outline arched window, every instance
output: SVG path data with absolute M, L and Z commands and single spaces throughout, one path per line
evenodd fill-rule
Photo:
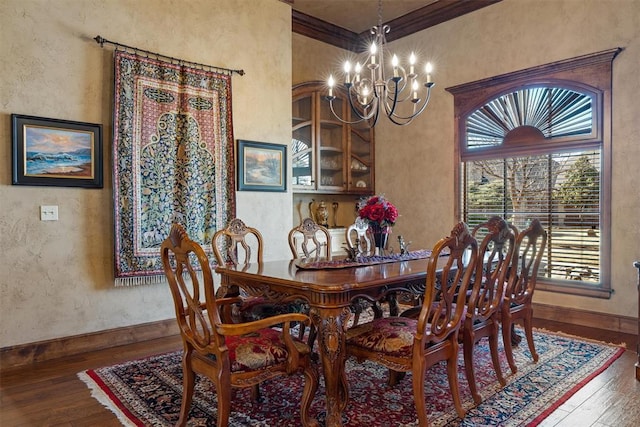
M 457 145 L 456 154 L 456 172 L 457 210 L 462 220 L 474 225 L 493 215 L 501 215 L 521 230 L 534 218 L 538 218 L 546 228 L 549 238 L 538 280 L 539 289 L 603 297 L 610 296 L 610 217 L 611 63 L 620 49 L 607 51 L 533 68 L 446 89 L 454 95 Z

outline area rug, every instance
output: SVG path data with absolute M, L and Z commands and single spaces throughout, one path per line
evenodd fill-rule
M 116 50 L 115 57 L 114 133 L 113 138 L 113 176 L 115 235 L 115 285 L 132 285 L 154 283 L 164 280 L 159 247 L 168 235 L 173 222 L 183 224 L 190 237 L 209 251 L 211 239 L 217 229 L 224 228 L 235 213 L 234 143 L 232 129 L 230 73 L 218 72 Z
M 477 363 L 476 375 L 484 402 L 475 407 L 465 378 L 462 354 L 459 359 L 460 385 L 463 403 L 468 412 L 464 420 L 457 418 L 449 391 L 445 364 L 439 364 L 428 371 L 425 385 L 428 415 L 432 426 L 535 426 L 579 389 L 604 370 L 624 352 L 624 348 L 538 330 L 535 333 L 536 348 L 540 356 L 539 362 L 534 364 L 531 359 L 526 344 L 515 347 L 516 362 L 519 368 L 517 375 L 511 375 L 504 358 L 501 365 L 509 383 L 502 389 L 497 381 L 491 363 L 487 340 L 482 340 L 476 348 Z M 174 426 L 179 416 L 182 384 L 181 351 L 179 351 L 79 373 L 78 377 L 87 384 L 95 398 L 116 414 L 124 426 Z M 347 374 L 350 387 L 350 400 L 343 416 L 344 426 L 418 426 L 417 417 L 412 399 L 410 374 L 392 389 L 386 385 L 387 370 L 370 362 L 360 364 L 351 358 L 347 363 Z M 259 404 L 251 403 L 249 389 L 237 389 L 232 400 L 231 426 L 299 426 L 299 405 L 303 384 L 302 375 L 268 381 L 261 386 L 263 401 Z M 198 378 L 188 426 L 216 426 L 216 391 L 207 379 Z M 324 425 L 324 387 L 322 381 L 310 412 Z

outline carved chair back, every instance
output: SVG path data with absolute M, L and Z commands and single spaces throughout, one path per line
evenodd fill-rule
M 301 224 L 291 229 L 288 235 L 288 242 L 294 259 L 298 258 L 302 256 L 306 258 L 313 257 L 325 257 L 329 258 L 331 255 L 331 236 L 328 229 L 318 224 L 310 218 L 305 218 Z
M 375 247 L 374 248 L 373 237 L 369 229 L 368 222 L 364 219 L 358 217 L 353 224 L 349 225 L 346 231 L 346 242 L 349 249 L 357 249 L 357 254 L 368 255 L 373 255 Z

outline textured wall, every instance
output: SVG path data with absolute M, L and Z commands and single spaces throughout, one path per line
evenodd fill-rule
M 181 2 L 166 0 L 3 0 L 0 4 L 0 139 L 0 246 L 3 250 L 0 271 L 0 347 L 25 343 L 166 319 L 174 316 L 172 301 L 166 284 L 114 289 L 113 268 L 113 210 L 111 181 L 112 69 L 112 47 L 101 48 L 91 39 L 98 34 L 110 40 L 190 61 L 246 70 L 246 76 L 233 76 L 233 110 L 235 138 L 287 144 L 290 139 L 291 35 L 290 6 L 275 0 L 192 0 Z M 105 189 L 56 188 L 11 186 L 11 113 L 104 124 Z M 248 223 L 261 229 L 268 243 L 265 256 L 271 259 L 290 255 L 285 237 L 291 223 L 291 193 L 238 192 L 236 213 Z M 40 222 L 39 205 L 58 205 L 60 220 L 55 222 Z
M 376 127 L 376 189 L 397 204 L 401 215 L 393 231 L 414 242 L 412 247 L 428 247 L 450 230 L 455 220 L 453 177 L 454 146 L 453 97 L 444 88 L 538 65 L 617 47 L 626 48 L 613 62 L 613 147 L 612 286 L 615 292 L 609 300 L 579 297 L 539 292 L 536 298 L 538 302 L 629 316 L 637 316 L 637 295 L 632 261 L 640 258 L 640 230 L 637 225 L 640 214 L 640 170 L 637 165 L 640 160 L 640 105 L 637 101 L 640 85 L 637 71 L 640 66 L 640 0 L 505 0 L 490 6 L 391 43 L 392 50 L 400 54 L 414 50 L 419 57 L 433 62 L 436 85 L 426 112 L 408 126 L 398 127 L 384 120 Z M 335 58 L 343 52 L 329 45 L 328 54 L 322 52 L 316 41 L 294 36 L 293 41 L 294 79 L 323 79 L 331 72 L 335 73 L 341 69 Z M 311 77 L 315 58 L 322 59 L 315 76 Z

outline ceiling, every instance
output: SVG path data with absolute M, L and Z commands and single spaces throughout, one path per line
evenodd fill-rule
M 348 50 L 355 50 L 360 44 L 360 39 L 370 34 L 371 27 L 378 24 L 378 1 L 374 0 L 280 0 L 292 6 L 292 31 Z M 495 3 L 502 0 L 383 0 L 382 5 L 382 22 L 390 26 L 391 32 L 387 34 L 387 41 L 392 41 Z

